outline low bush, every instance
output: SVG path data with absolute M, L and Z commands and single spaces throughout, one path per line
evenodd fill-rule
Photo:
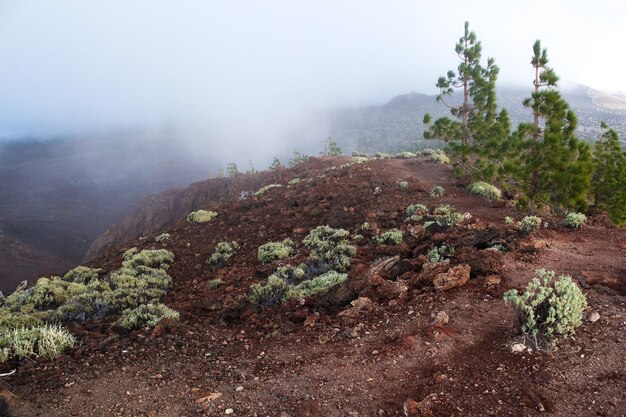
M 82 284 L 88 284 L 97 280 L 98 280 L 99 275 L 102 271 L 102 269 L 91 268 L 83 266 L 79 266 L 67 272 L 62 278 L 64 281 Z
M 223 266 L 236 252 L 239 248 L 239 244 L 234 241 L 230 242 L 219 242 L 216 246 L 214 253 L 210 256 L 207 262 L 211 265 L 216 266 Z
M 294 242 L 290 239 L 286 239 L 280 242 L 270 242 L 266 244 L 262 245 L 258 248 L 258 259 L 261 263 L 265 264 L 273 262 L 273 261 L 285 259 L 295 254 L 295 246 Z
M 186 219 L 187 222 L 192 223 L 203 223 L 208 222 L 212 220 L 217 216 L 216 212 L 204 210 L 200 210 L 189 213 Z
M 434 198 L 438 198 L 443 196 L 445 192 L 445 191 L 444 187 L 443 187 L 439 185 L 432 187 L 430 191 L 430 196 Z
M 280 184 L 269 184 L 259 189 L 255 194 L 257 196 L 264 194 L 268 191 L 275 188 L 279 188 L 283 186 Z
M 408 206 L 405 210 L 407 217 L 406 221 L 411 223 L 420 222 L 423 218 L 425 216 L 429 214 L 429 209 L 425 205 L 419 204 L 414 204 Z
M 162 319 L 179 320 L 179 313 L 163 304 L 160 303 L 156 304 L 149 304 L 141 305 L 133 309 L 128 309 L 123 311 L 120 322 L 121 326 L 129 330 L 137 329 L 156 326 Z
M 266 284 L 255 284 L 251 286 L 251 293 L 248 299 L 250 303 L 258 307 L 264 308 L 280 304 L 287 299 L 287 294 L 292 287 L 282 279 L 275 276 L 276 275 L 270 275 Z
M 553 347 L 558 337 L 566 337 L 575 333 L 576 329 L 582 324 L 582 314 L 587 305 L 585 295 L 569 276 L 560 276 L 556 282 L 552 283 L 556 273 L 539 268 L 536 272 L 536 277 L 532 279 L 521 294 L 516 290 L 510 290 L 504 294 L 504 300 L 512 304 L 516 310 L 523 334 L 531 336 L 536 346 Z
M 335 229 L 329 226 L 319 226 L 312 230 L 303 241 L 304 246 L 311 251 L 308 262 L 308 269 L 310 274 L 317 275 L 332 270 L 342 272 L 348 269 L 352 258 L 356 253 L 356 247 L 349 244 L 349 232 L 343 229 Z
M 350 162 L 348 163 L 351 165 L 360 164 L 365 163 L 369 161 L 369 158 L 365 157 L 358 156 L 356 157 L 352 157 Z
M 25 357 L 38 356 L 49 358 L 53 358 L 76 343 L 75 337 L 64 328 L 59 325 L 38 325 L 40 326 L 14 328 L 0 330 L 0 362 L 4 362 L 12 358 L 20 359 Z
M 374 237 L 374 241 L 379 244 L 396 245 L 401 244 L 403 240 L 403 232 L 397 229 L 393 229 L 383 233 L 378 236 Z
M 437 224 L 444 227 L 449 227 L 457 225 L 464 221 L 464 216 L 456 211 L 454 207 L 448 204 L 443 204 L 436 207 L 433 211 L 433 216 Z
M 501 190 L 491 184 L 484 182 L 481 181 L 470 184 L 468 187 L 468 191 L 470 194 L 477 195 L 490 199 L 496 200 L 501 198 L 502 194 Z
M 435 150 L 428 148 L 420 152 L 422 156 L 423 155 L 430 157 L 430 159 L 438 163 L 443 164 L 449 164 L 450 160 L 448 156 L 446 155 L 444 151 L 440 150 Z
M 299 284 L 289 291 L 288 298 L 313 297 L 327 292 L 332 288 L 344 282 L 347 278 L 347 274 L 334 271 L 329 271 L 312 279 L 303 281 Z
M 170 239 L 171 235 L 168 233 L 163 233 L 161 234 L 160 234 L 155 237 L 155 241 L 159 243 L 162 243 Z
M 300 183 L 301 181 L 301 179 L 299 178 L 293 178 L 292 180 L 288 181 L 288 185 L 292 186 Z
M 537 230 L 541 227 L 542 221 L 541 217 L 533 216 L 525 216 L 518 224 L 519 230 L 525 233 L 529 233 Z
M 382 159 L 391 159 L 392 157 L 393 156 L 387 153 L 377 152 L 374 155 L 375 158 Z
M 139 251 L 135 248 L 133 248 L 126 251 L 123 256 L 122 266 L 125 268 L 136 268 L 140 266 L 143 266 L 151 268 L 168 269 L 170 263 L 172 263 L 174 259 L 173 253 L 164 249 L 145 250 Z
M 432 247 L 426 255 L 426 256 L 430 262 L 435 263 L 440 262 L 444 262 L 448 260 L 450 256 L 454 254 L 454 248 L 443 244 L 441 245 Z
M 408 192 L 409 190 L 409 185 L 407 181 L 400 181 L 399 180 L 398 185 L 401 191 Z
M 305 263 L 300 265 L 296 266 L 287 265 L 278 267 L 275 272 L 274 275 L 282 279 L 289 284 L 297 284 L 301 282 L 306 279 L 306 271 L 307 267 Z
M 510 225 L 514 224 L 514 219 L 512 217 L 508 216 L 506 216 L 504 220 L 506 225 Z
M 209 280 L 206 284 L 208 289 L 211 290 L 217 289 L 219 287 L 224 283 L 221 279 L 217 278 L 219 279 L 215 279 Z
M 411 152 L 406 151 L 402 152 L 401 152 L 393 156 L 396 158 L 407 159 L 417 157 L 417 154 Z
M 568 227 L 578 229 L 582 227 L 586 222 L 587 221 L 587 217 L 583 213 L 573 212 L 569 212 L 566 216 L 566 223 Z

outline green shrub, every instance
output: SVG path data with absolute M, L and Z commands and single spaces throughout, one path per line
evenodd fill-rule
M 504 300 L 512 304 L 516 310 L 521 326 L 522 332 L 532 337 L 536 346 L 545 345 L 553 345 L 557 337 L 561 336 L 565 337 L 574 334 L 576 328 L 582 324 L 582 314 L 587 305 L 585 295 L 569 276 L 561 276 L 553 285 L 552 283 L 556 273 L 539 268 L 536 272 L 536 277 L 531 280 L 523 293 L 519 294 L 517 290 L 510 290 L 504 294 Z
M 257 196 L 261 195 L 272 189 L 282 187 L 282 185 L 280 184 L 269 184 L 259 189 L 255 194 Z
M 397 229 L 393 229 L 388 231 L 387 231 L 374 238 L 375 242 L 379 244 L 396 245 L 401 244 L 403 240 L 403 232 Z
M 270 242 L 266 244 L 262 245 L 258 248 L 258 260 L 264 264 L 273 262 L 273 261 L 285 259 L 295 254 L 295 246 L 294 242 L 290 239 L 286 239 L 281 242 Z
M 49 358 L 53 358 L 68 348 L 74 345 L 76 341 L 73 335 L 59 325 L 38 325 L 40 326 L 13 328 L 0 330 L 0 362 L 4 362 L 12 358 L 20 359 L 25 357 L 38 356 Z
M 586 222 L 587 221 L 587 217 L 583 213 L 573 212 L 569 212 L 566 216 L 566 223 L 568 227 L 578 229 L 582 227 Z
M 398 185 L 401 191 L 408 192 L 409 190 L 409 185 L 407 181 L 400 181 L 399 180 Z
M 164 249 L 156 249 L 137 251 L 135 247 L 125 252 L 122 264 L 123 268 L 136 268 L 142 266 L 151 268 L 168 269 L 170 263 L 172 263 L 174 259 L 173 253 Z
M 496 200 L 501 198 L 502 194 L 501 190 L 491 184 L 481 181 L 469 184 L 468 191 L 470 194 L 482 196 L 486 198 Z
M 506 225 L 510 225 L 514 223 L 514 219 L 512 217 L 508 216 L 506 216 L 504 220 Z
M 316 274 L 334 270 L 341 272 L 345 271 L 350 266 L 351 258 L 355 256 L 357 248 L 349 244 L 348 240 L 349 236 L 349 232 L 343 229 L 335 229 L 329 226 L 319 226 L 312 230 L 302 242 L 311 252 L 309 259 L 310 267 Z
M 234 241 L 230 242 L 219 242 L 216 246 L 214 253 L 208 258 L 208 263 L 215 266 L 221 266 L 225 264 L 233 255 L 239 248 L 239 244 Z
M 360 164 L 365 163 L 369 161 L 369 159 L 370 158 L 357 156 L 358 157 L 352 157 L 350 162 L 348 163 L 351 165 Z
M 288 181 L 288 185 L 295 185 L 300 183 L 301 181 L 301 179 L 299 178 L 293 178 L 292 180 Z
M 296 266 L 287 265 L 278 267 L 275 272 L 274 275 L 282 279 L 286 282 L 290 284 L 295 284 L 299 283 L 305 279 L 306 267 L 305 263 L 300 265 Z
M 347 278 L 347 274 L 339 273 L 335 271 L 329 271 L 312 279 L 308 280 L 302 282 L 289 291 L 288 298 L 313 297 L 327 292 L 332 288 L 344 282 Z
M 430 196 L 434 198 L 438 198 L 443 196 L 445 192 L 445 190 L 443 186 L 437 185 L 438 186 L 434 186 L 430 191 Z
M 433 263 L 444 262 L 448 260 L 450 256 L 454 254 L 454 248 L 443 244 L 440 246 L 436 246 L 432 247 L 426 255 L 429 261 Z
M 421 151 L 421 155 L 429 156 L 432 160 L 441 164 L 449 164 L 450 160 L 448 156 L 446 155 L 444 151 L 440 150 L 435 150 L 428 148 Z
M 424 216 L 429 215 L 429 210 L 425 205 L 419 204 L 414 204 L 408 206 L 405 210 L 407 217 L 406 221 L 412 223 L 418 222 L 422 220 Z
M 159 243 L 162 243 L 170 239 L 171 235 L 168 233 L 163 233 L 161 234 L 160 234 L 155 237 L 155 241 Z
M 417 157 L 417 154 L 410 152 L 406 151 L 398 153 L 393 157 L 397 158 L 406 159 Z
M 120 322 L 122 327 L 131 330 L 147 327 L 154 327 L 163 319 L 179 320 L 179 313 L 163 304 L 158 304 L 149 304 L 141 305 L 133 309 L 128 309 L 123 311 Z
M 391 155 L 387 153 L 377 152 L 374 155 L 375 158 L 382 159 L 391 159 L 392 157 Z
M 281 279 L 272 274 L 265 285 L 259 284 L 255 284 L 251 286 L 251 293 L 248 299 L 250 303 L 258 307 L 262 307 L 262 308 L 280 304 L 286 299 L 291 286 Z
M 78 283 L 83 284 L 87 284 L 98 279 L 99 275 L 102 271 L 102 269 L 96 269 L 83 266 L 79 266 L 67 272 L 62 278 L 64 281 Z
M 519 229 L 523 232 L 528 233 L 538 230 L 540 228 L 542 221 L 540 217 L 534 216 L 526 216 L 520 221 L 518 225 Z
M 357 232 L 365 232 L 369 231 L 371 227 L 369 222 L 365 222 L 357 226 Z
M 189 213 L 186 219 L 187 222 L 192 223 L 203 223 L 208 222 L 212 220 L 217 216 L 216 212 L 204 210 L 200 210 Z
M 464 221 L 464 216 L 456 211 L 454 207 L 448 204 L 443 204 L 436 207 L 433 211 L 433 216 L 436 222 L 441 226 L 445 227 L 449 227 L 457 225 Z
M 209 280 L 206 284 L 208 289 L 211 290 L 217 289 L 219 287 L 224 283 L 221 279 L 217 278 L 219 279 L 215 279 Z

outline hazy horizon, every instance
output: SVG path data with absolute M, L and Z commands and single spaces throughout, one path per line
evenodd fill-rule
M 244 151 L 250 155 L 269 153 L 269 148 L 292 147 L 295 138 L 306 143 L 324 139 L 324 121 L 310 115 L 328 108 L 380 105 L 396 95 L 413 91 L 434 95 L 436 78 L 458 65 L 453 49 L 467 19 L 483 45 L 483 58 L 494 57 L 501 68 L 500 86 L 530 86 L 532 75 L 529 63 L 532 43 L 539 37 L 549 52 L 552 66 L 561 77 L 563 87 L 579 82 L 599 89 L 626 90 L 626 83 L 611 76 L 624 62 L 617 52 L 626 30 L 619 20 L 626 8 L 617 1 L 597 2 L 591 10 L 582 1 L 526 2 L 516 5 L 481 0 L 468 5 L 460 1 L 447 2 L 444 15 L 438 6 L 406 1 L 380 3 L 355 1 L 300 4 L 281 0 L 243 5 L 225 1 L 200 2 L 96 1 L 61 0 L 51 3 L 24 0 L 19 2 L 0 1 L 0 116 L 0 135 L 45 137 L 68 136 L 128 129 L 152 130 L 175 129 L 191 146 L 228 147 L 229 152 Z

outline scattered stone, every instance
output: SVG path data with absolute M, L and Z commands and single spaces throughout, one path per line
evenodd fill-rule
M 487 286 L 495 286 L 500 284 L 501 283 L 501 279 L 499 275 L 489 275 L 485 277 L 484 281 Z
M 439 311 L 436 316 L 433 325 L 438 326 L 444 326 L 449 323 L 449 318 L 448 314 L 444 311 Z
M 511 352 L 514 353 L 520 353 L 526 350 L 526 346 L 522 343 L 516 343 L 511 346 Z
M 428 262 L 423 265 L 422 271 L 410 282 L 412 286 L 421 287 L 428 284 L 432 283 L 437 276 L 442 273 L 448 271 L 451 267 L 449 262 Z
M 354 308 L 358 309 L 362 309 L 369 310 L 372 308 L 373 305 L 372 300 L 366 297 L 360 297 L 355 300 L 354 300 L 350 303 Z
M 447 375 L 443 373 L 438 373 L 436 374 L 435 375 L 434 380 L 436 384 L 440 384 L 447 381 L 449 379 Z
M 372 355 L 378 355 L 380 352 L 377 350 L 373 350 L 372 353 Z
M 437 275 L 433 281 L 435 289 L 443 291 L 462 286 L 468 282 L 470 278 L 471 267 L 468 265 L 459 265 L 454 267 L 447 272 Z
M 229 408 L 225 410 L 225 414 L 228 415 L 235 413 L 233 412 L 235 411 L 231 408 Z
M 237 386 L 235 390 L 237 392 L 243 391 L 244 387 L 242 386 Z
M 405 417 L 433 417 L 433 412 L 434 400 L 436 400 L 436 394 L 431 394 L 426 397 L 420 402 L 416 402 L 416 401 L 410 398 L 405 401 L 403 406 Z
M 199 398 L 194 401 L 199 404 L 206 402 L 210 402 L 213 401 L 222 397 L 222 393 L 220 392 L 214 392 Z
M 592 310 L 586 313 L 586 318 L 588 322 L 594 323 L 600 319 L 600 315 L 598 311 L 594 310 Z
M 317 322 L 319 318 L 319 316 L 315 314 L 311 314 L 307 316 L 304 322 L 304 326 L 311 326 Z

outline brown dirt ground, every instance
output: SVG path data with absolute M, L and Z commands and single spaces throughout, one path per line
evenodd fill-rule
M 272 190 L 262 196 L 213 204 L 220 217 L 208 224 L 190 225 L 181 221 L 170 231 L 172 239 L 161 245 L 148 238 L 136 244 L 141 247 L 166 247 L 177 257 L 170 271 L 175 284 L 164 302 L 181 312 L 181 323 L 161 325 L 157 331 L 120 332 L 107 321 L 72 327 L 83 344 L 53 361 L 36 360 L 22 362 L 15 376 L 4 378 L 5 388 L 17 396 L 12 399 L 12 416 L 222 416 L 231 408 L 234 416 L 404 416 L 403 404 L 408 398 L 428 402 L 433 416 L 532 416 L 547 413 L 556 416 L 626 416 L 624 350 L 626 323 L 626 298 L 620 287 L 626 280 L 626 233 L 597 218 L 582 230 L 567 230 L 555 219 L 531 237 L 521 236 L 503 224 L 505 215 L 520 219 L 523 215 L 511 207 L 468 195 L 449 167 L 418 159 L 377 161 L 326 172 L 328 165 L 339 165 L 349 159 L 316 159 L 296 174 L 304 180 L 298 185 Z M 461 242 L 485 230 L 497 230 L 514 250 L 500 255 L 502 284 L 489 287 L 479 270 L 466 286 L 439 293 L 431 287 L 411 288 L 406 298 L 374 305 L 373 310 L 340 315 L 341 308 L 294 304 L 258 312 L 242 308 L 240 299 L 248 293 L 250 284 L 264 281 L 275 265 L 263 266 L 256 259 L 257 246 L 290 236 L 299 242 L 312 228 L 322 224 L 351 229 L 366 220 L 382 230 L 397 227 L 405 229 L 403 208 L 418 201 L 432 207 L 443 201 L 472 214 L 472 221 L 444 237 Z M 574 276 L 584 285 L 590 307 L 601 314 L 597 323 L 585 322 L 576 335 L 554 352 L 536 351 L 512 354 L 510 346 L 520 339 L 514 311 L 501 300 L 504 290 L 522 287 L 540 266 Z M 424 244 L 408 238 L 399 248 L 360 246 L 350 275 L 352 279 L 382 255 L 397 253 L 410 260 L 423 250 Z M 224 268 L 213 270 L 205 262 L 218 241 L 236 240 L 243 246 Z M 121 251 L 93 262 L 110 270 L 119 266 Z M 585 281 L 583 271 L 595 271 L 595 276 L 618 277 L 618 282 Z M 431 325 L 438 311 L 445 311 L 451 319 L 448 325 L 441 327 Z M 441 199 L 430 198 L 427 190 L 438 183 L 447 190 Z M 210 291 L 205 282 L 219 276 L 226 284 Z M 410 192 L 399 191 L 397 181 L 409 180 Z M 458 256 L 471 252 L 483 256 L 479 249 L 463 248 Z M 284 182 L 297 175 L 288 170 Z M 375 186 L 383 190 L 379 196 L 373 192 Z M 305 258 L 302 247 L 296 260 Z M 222 394 L 211 400 L 210 393 Z

